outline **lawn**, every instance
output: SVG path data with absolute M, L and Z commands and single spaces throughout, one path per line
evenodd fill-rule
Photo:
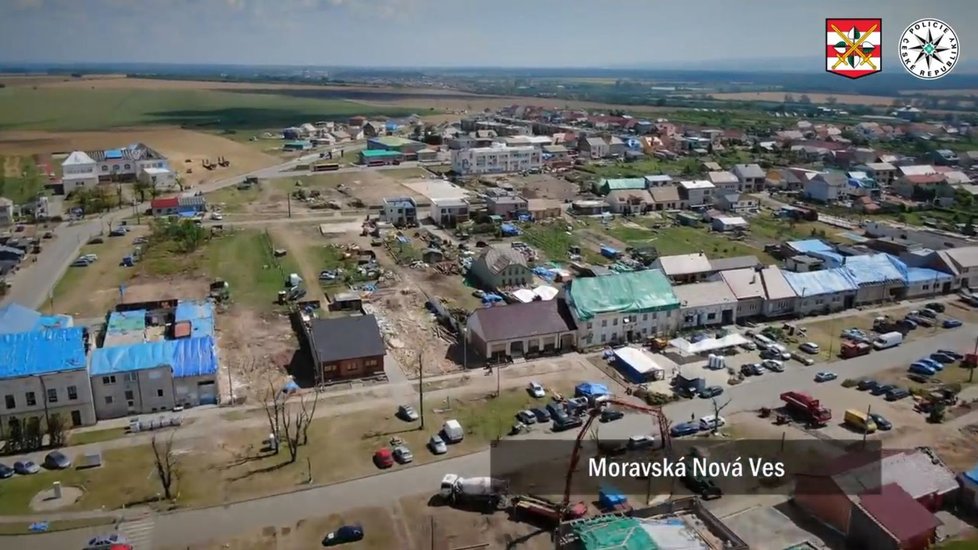
M 614 162 L 603 165 L 595 164 L 590 164 L 578 169 L 599 178 L 631 178 L 663 173 L 677 175 L 683 173 L 694 174 L 700 171 L 700 160 L 694 159 L 674 160 L 647 159 L 631 162 Z
M 11 199 L 15 204 L 21 204 L 35 197 L 44 191 L 44 184 L 46 177 L 40 175 L 33 161 L 28 157 L 6 157 L 0 156 L 0 196 Z
M 567 226 L 558 223 L 538 224 L 528 225 L 523 228 L 522 240 L 536 248 L 548 259 L 552 261 L 567 261 L 569 256 L 569 249 L 573 246 L 581 246 L 580 240 L 572 233 L 565 230 Z
M 305 97 L 263 90 L 259 93 L 252 93 L 248 90 L 235 91 L 179 89 L 101 89 L 8 87 L 0 90 L 0 130 L 28 129 L 58 131 L 95 130 L 152 124 L 173 125 L 206 129 L 260 130 L 266 128 L 280 128 L 308 121 L 345 118 L 353 115 L 406 116 L 413 110 L 406 108 L 379 108 L 340 99 Z
M 732 240 L 722 234 L 710 232 L 703 228 L 676 226 L 659 229 L 644 229 L 637 224 L 624 224 L 620 221 L 613 224 L 608 231 L 611 236 L 631 246 L 654 246 L 661 256 L 694 253 L 702 251 L 712 259 L 751 255 L 756 256 L 763 264 L 777 264 L 775 260 L 763 251 L 742 242 Z M 640 219 L 641 223 L 646 219 Z
M 763 214 L 750 219 L 750 233 L 752 237 L 776 243 L 791 240 L 800 240 L 818 238 L 834 242 L 847 243 L 852 241 L 839 235 L 843 230 L 820 222 L 797 222 L 793 223 L 769 215 Z
M 239 189 L 236 187 L 227 187 L 207 194 L 207 199 L 210 205 L 220 205 L 223 213 L 236 213 L 243 212 L 246 204 L 257 202 L 261 194 L 261 187 L 253 185 L 246 189 Z
M 112 428 L 74 432 L 69 435 L 69 444 L 73 446 L 89 444 L 108 441 L 121 438 L 127 436 L 127 428 L 121 427 L 116 428 Z

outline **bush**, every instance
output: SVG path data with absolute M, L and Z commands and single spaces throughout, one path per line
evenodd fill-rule
M 841 384 L 842 387 L 847 388 L 856 387 L 854 386 L 858 385 L 858 380 L 854 379 L 845 379 Z

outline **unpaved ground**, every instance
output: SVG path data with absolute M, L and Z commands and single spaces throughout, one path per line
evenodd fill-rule
M 299 352 L 298 343 L 286 316 L 272 313 L 263 313 L 233 304 L 226 313 L 219 315 L 218 328 L 218 339 L 220 350 L 220 370 L 218 378 L 223 400 L 229 397 L 227 383 L 230 378 L 234 397 L 250 401 L 261 400 L 271 387 L 276 390 L 282 387 L 288 378 L 286 368 Z
M 548 550 L 554 547 L 549 532 L 529 524 L 513 521 L 503 512 L 488 514 L 460 510 L 447 506 L 429 504 L 430 494 L 401 498 L 399 504 L 410 532 L 412 547 L 417 550 L 432 550 L 465 548 L 493 550 L 516 548 L 522 550 Z
M 281 161 L 273 156 L 257 151 L 252 147 L 212 134 L 169 127 L 141 129 L 115 129 L 103 131 L 70 132 L 22 131 L 0 131 L 0 155 L 9 156 L 42 153 L 69 152 L 75 150 L 90 150 L 123 147 L 133 143 L 141 142 L 158 151 L 169 159 L 172 168 L 183 180 L 185 185 L 191 186 L 248 172 L 276 164 Z M 232 166 L 208 171 L 200 165 L 205 158 L 215 163 L 220 155 L 230 161 Z M 190 168 L 192 173 L 185 173 Z
M 533 198 L 563 200 L 574 199 L 578 193 L 578 186 L 564 179 L 544 174 L 508 178 L 515 189 L 520 190 L 525 198 Z
M 300 276 L 307 282 L 306 287 L 308 294 L 307 299 L 324 301 L 325 296 L 318 280 L 322 266 L 317 265 L 316 259 L 310 256 L 309 252 L 318 245 L 324 245 L 328 242 L 319 234 L 318 226 L 300 226 L 296 224 L 289 225 L 271 225 L 268 229 L 273 241 L 277 243 L 283 243 L 300 269 Z

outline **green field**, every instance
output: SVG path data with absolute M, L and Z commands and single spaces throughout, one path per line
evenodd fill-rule
M 0 130 L 28 129 L 58 131 L 95 130 L 153 124 L 178 125 L 192 128 L 256 130 L 281 127 L 308 121 L 342 118 L 354 115 L 405 116 L 413 111 L 405 108 L 378 108 L 340 99 L 324 99 L 292 96 L 272 93 L 255 93 L 212 90 L 185 90 L 169 89 L 149 90 L 6 87 L 0 90 Z

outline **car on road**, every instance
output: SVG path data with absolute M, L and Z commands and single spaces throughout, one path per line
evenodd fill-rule
M 765 359 L 760 365 L 765 369 L 774 372 L 784 372 L 784 367 L 782 362 L 778 360 L 770 359 Z
M 885 385 L 879 385 L 875 388 L 870 391 L 871 394 L 877 396 L 884 395 L 891 391 L 891 390 L 896 389 L 896 386 L 887 384 Z
M 373 457 L 373 461 L 376 466 L 381 469 L 386 469 L 391 467 L 394 465 L 394 461 L 391 450 L 387 448 L 381 448 L 374 453 Z
M 870 391 L 877 387 L 879 384 L 878 382 L 872 379 L 867 378 L 865 379 L 861 379 L 857 384 L 856 388 L 861 391 Z
M 925 304 L 925 308 L 933 311 L 939 313 L 943 313 L 946 311 L 946 307 L 944 304 L 936 302 L 930 302 L 932 303 Z
M 870 413 L 869 416 L 873 421 L 878 429 L 882 431 L 887 431 L 892 429 L 892 423 L 885 418 L 881 415 L 876 413 Z
M 614 421 L 623 418 L 624 414 L 623 412 L 617 409 L 603 409 L 599 417 L 599 422 L 605 423 Z
M 799 346 L 799 349 L 804 352 L 811 354 L 818 354 L 820 350 L 818 344 L 811 342 L 805 342 Z
M 534 414 L 538 423 L 545 423 L 551 421 L 551 416 L 546 408 L 537 407 L 537 408 L 530 409 Z
M 954 357 L 939 352 L 935 352 L 930 355 L 930 359 L 937 363 L 941 365 L 951 364 L 957 361 Z
M 103 244 L 104 242 L 104 238 L 100 237 L 92 237 L 88 242 L 89 245 L 99 244 Z
M 700 431 L 700 427 L 698 423 L 692 422 L 685 422 L 672 426 L 670 429 L 670 435 L 673 437 L 681 437 L 695 434 Z
M 535 414 L 530 410 L 521 410 L 515 415 L 517 419 L 524 424 L 528 425 L 535 424 L 537 420 Z
M 327 547 L 339 545 L 363 540 L 365 535 L 362 526 L 358 525 L 345 525 L 327 534 L 322 541 L 322 546 Z
M 817 382 L 825 382 L 834 380 L 838 377 L 836 373 L 827 371 L 818 372 L 813 379 Z
M 430 451 L 434 454 L 438 455 L 447 453 L 448 450 L 447 445 L 443 439 L 437 434 L 432 436 L 429 440 L 427 445 Z
M 413 454 L 411 450 L 406 446 L 402 445 L 398 445 L 393 449 L 392 453 L 393 457 L 398 463 L 403 464 L 411 463 L 413 460 Z
M 546 396 L 546 392 L 543 386 L 536 382 L 531 381 L 528 386 L 527 391 L 535 398 L 543 398 Z
M 938 312 L 929 308 L 925 308 L 918 311 L 918 315 L 931 319 L 936 319 L 938 316 Z
M 397 410 L 397 416 L 402 419 L 406 421 L 416 421 L 419 419 L 419 415 L 413 406 L 407 405 L 400 405 Z
M 38 473 L 40 471 L 40 467 L 32 461 L 18 461 L 14 463 L 14 469 L 17 474 L 22 475 L 30 475 Z
M 724 390 L 721 386 L 709 386 L 702 389 L 698 394 L 700 398 L 709 399 L 718 396 L 722 394 Z
M 790 352 L 782 351 L 780 349 L 773 347 L 769 347 L 760 354 L 760 358 L 768 360 L 787 360 L 791 358 Z
M 740 371 L 744 376 L 758 376 L 763 375 L 763 370 L 759 363 L 749 363 L 741 366 Z
M 15 473 L 14 469 L 4 464 L 0 463 L 0 479 L 6 479 L 12 477 Z
M 71 465 L 70 459 L 62 453 L 58 451 L 52 451 L 45 456 L 44 463 L 45 467 L 52 470 L 61 470 L 69 468 Z
M 963 323 L 959 319 L 948 318 L 943 320 L 942 327 L 946 329 L 951 329 L 961 327 Z

